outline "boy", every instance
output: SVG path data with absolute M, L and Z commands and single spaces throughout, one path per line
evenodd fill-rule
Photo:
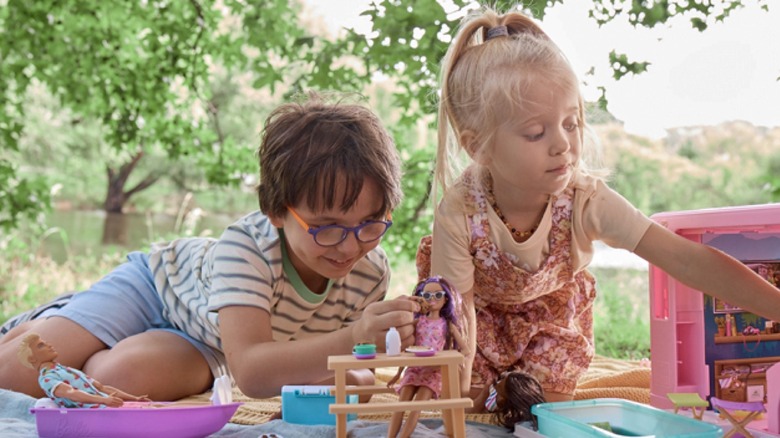
M 0 387 L 41 397 L 34 373 L 12 360 L 18 337 L 33 330 L 57 349 L 62 364 L 80 369 L 101 382 L 158 400 L 174 400 L 209 390 L 215 376 L 230 373 L 241 392 L 255 399 L 278 395 L 283 384 L 318 384 L 333 378 L 326 365 L 328 354 L 348 354 L 355 342 L 380 342 L 390 327 L 398 328 L 405 346 L 413 343 L 413 314 L 419 307 L 409 300 L 384 301 L 390 275 L 387 257 L 378 244 L 391 224 L 390 213 L 401 202 L 400 163 L 394 144 L 376 116 L 364 107 L 343 102 L 328 103 L 313 94 L 307 102 L 282 105 L 267 118 L 259 151 L 260 181 L 257 191 L 261 208 L 229 226 L 220 239 L 188 238 L 154 246 L 149 253 L 130 253 L 126 262 L 83 293 L 75 294 L 63 307 L 47 310 L 43 315 L 15 327 L 0 339 Z M 373 375 L 367 369 L 350 376 L 353 384 L 373 384 Z

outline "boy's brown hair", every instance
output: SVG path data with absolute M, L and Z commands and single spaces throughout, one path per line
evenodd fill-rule
M 272 112 L 267 119 L 258 153 L 260 169 L 260 182 L 257 187 L 260 208 L 266 215 L 280 217 L 285 215 L 288 207 L 302 202 L 313 211 L 336 208 L 346 211 L 351 208 L 361 192 L 365 179 L 369 178 L 376 183 L 382 198 L 382 215 L 390 212 L 401 202 L 401 164 L 394 142 L 376 115 L 363 106 L 341 100 L 331 103 L 322 95 L 310 92 L 304 102 L 283 104 Z

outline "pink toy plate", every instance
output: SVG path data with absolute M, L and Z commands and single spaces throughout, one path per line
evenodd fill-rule
M 241 403 L 218 405 L 152 407 L 150 403 L 126 403 L 122 408 L 88 409 L 42 408 L 32 408 L 31 412 L 35 415 L 37 430 L 40 437 L 82 438 L 103 437 L 126 438 L 142 437 L 149 438 L 202 438 L 218 431 L 229 421 Z
M 423 347 L 418 346 L 414 347 L 410 347 L 406 348 L 406 351 L 414 354 L 415 356 L 422 357 L 434 356 L 436 354 L 436 350 L 428 347 Z

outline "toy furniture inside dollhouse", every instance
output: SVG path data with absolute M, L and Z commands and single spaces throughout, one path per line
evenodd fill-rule
M 651 316 L 651 353 L 652 357 L 651 402 L 654 406 L 668 409 L 673 406 L 667 397 L 668 393 L 696 393 L 705 399 L 712 395 L 722 400 L 745 402 L 767 402 L 768 392 L 780 392 L 780 382 L 767 385 L 767 369 L 780 362 L 780 322 L 766 320 L 722 301 L 705 295 L 678 282 L 659 269 L 650 265 Z M 761 205 L 654 214 L 654 220 L 685 238 L 714 247 L 736 258 L 776 286 L 780 286 L 780 204 Z M 768 416 L 778 416 L 777 412 L 768 412 Z

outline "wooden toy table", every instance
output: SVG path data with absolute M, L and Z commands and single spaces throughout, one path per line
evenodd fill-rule
M 460 389 L 459 367 L 464 361 L 463 354 L 453 350 L 446 350 L 429 357 L 420 357 L 404 352 L 397 356 L 389 356 L 379 352 L 374 359 L 357 359 L 352 355 L 329 356 L 327 369 L 335 371 L 335 403 L 329 406 L 329 412 L 336 415 L 336 437 L 346 438 L 347 413 L 368 413 L 410 411 L 417 411 L 429 409 L 441 409 L 445 430 L 448 436 L 456 438 L 465 438 L 465 414 L 464 409 L 473 405 L 471 398 L 461 398 Z M 442 374 L 442 391 L 439 399 L 385 403 L 347 404 L 346 399 L 347 393 L 362 394 L 388 392 L 387 386 L 359 387 L 346 387 L 346 372 L 350 369 L 390 367 L 401 367 L 417 366 L 440 366 Z

